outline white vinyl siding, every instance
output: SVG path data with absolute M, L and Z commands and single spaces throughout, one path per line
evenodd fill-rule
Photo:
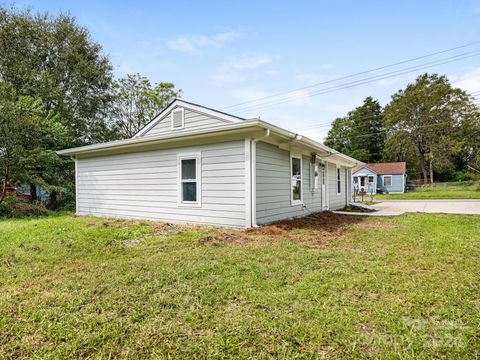
M 162 119 L 159 122 L 143 135 L 145 137 L 156 136 L 169 133 L 196 130 L 212 128 L 232 123 L 225 120 L 187 109 L 181 108 L 183 111 L 183 127 L 177 128 L 173 127 L 172 119 L 172 114 L 180 108 L 176 108 L 164 115 Z
M 312 191 L 311 185 L 310 166 L 310 156 L 302 156 L 302 174 L 303 204 L 292 205 L 291 200 L 291 183 L 292 181 L 290 159 L 290 152 L 285 150 L 280 149 L 276 146 L 263 142 L 258 142 L 256 152 L 256 212 L 257 224 L 264 224 L 279 220 L 295 217 L 305 216 L 309 214 L 309 211 L 316 212 L 321 211 L 321 191 Z
M 192 147 L 122 154 L 77 160 L 77 168 L 78 214 L 111 217 L 139 218 L 179 222 L 202 223 L 217 225 L 245 226 L 245 149 L 244 140 L 240 140 Z M 201 153 L 201 206 L 193 207 L 178 206 L 178 154 Z
M 338 194 L 337 189 L 337 166 L 332 163 L 327 163 L 328 169 L 328 188 L 327 190 L 329 193 L 328 197 L 329 201 L 329 209 L 334 210 L 342 208 L 346 205 L 346 198 L 343 193 L 345 184 L 345 167 L 341 166 L 340 176 L 340 180 L 342 188 L 342 194 Z

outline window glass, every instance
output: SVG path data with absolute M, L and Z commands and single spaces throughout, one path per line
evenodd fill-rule
M 196 179 L 196 159 L 184 159 L 186 160 L 182 160 L 182 180 L 185 179 Z
M 374 181 L 374 177 L 373 176 L 369 176 L 368 178 L 368 182 L 371 183 L 375 182 Z
M 302 184 L 301 167 L 301 159 L 292 157 L 292 190 L 292 200 L 295 201 L 301 201 L 301 188 Z
M 392 177 L 390 176 L 385 176 L 384 179 L 384 186 L 388 187 L 391 186 L 392 186 Z
M 197 202 L 197 171 L 196 167 L 197 163 L 197 159 L 193 158 L 194 159 L 181 159 L 181 202 Z
M 182 185 L 182 201 L 190 201 L 195 202 L 197 199 L 197 186 L 196 182 L 183 182 Z
M 340 168 L 337 168 L 337 193 L 340 194 L 341 192 L 341 177 Z
M 292 158 L 292 177 L 295 176 L 300 176 L 301 174 L 301 166 L 300 159 L 298 158 Z

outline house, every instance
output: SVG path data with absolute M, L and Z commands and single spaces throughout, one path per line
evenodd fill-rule
M 313 212 L 344 207 L 351 199 L 351 168 L 360 163 L 356 160 L 315 141 L 258 119 L 245 119 L 216 110 L 177 99 L 172 102 L 158 115 L 131 139 L 92 145 L 59 151 L 63 155 L 71 156 L 75 161 L 76 187 L 76 214 L 81 215 L 146 219 L 240 227 L 250 227 L 283 219 L 308 215 Z
M 389 163 L 381 163 L 367 164 L 356 166 L 352 171 L 353 183 L 353 187 L 355 191 L 359 192 L 363 191 L 369 194 L 378 192 L 399 193 L 403 193 L 405 188 L 406 180 L 406 162 L 391 162 Z

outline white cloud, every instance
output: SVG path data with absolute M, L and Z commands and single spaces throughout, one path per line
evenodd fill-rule
M 245 77 L 241 72 L 253 70 L 259 67 L 269 63 L 272 61 L 270 57 L 266 55 L 242 55 L 240 56 L 232 57 L 226 62 L 218 68 L 216 72 L 210 75 L 210 79 L 217 85 L 222 85 L 226 83 L 231 83 L 244 81 Z
M 214 82 L 219 85 L 230 83 L 240 82 L 244 80 L 243 76 L 237 72 L 224 70 L 221 70 L 211 75 L 210 74 L 210 79 Z
M 166 45 L 170 48 L 182 52 L 191 54 L 198 53 L 201 49 L 209 47 L 219 47 L 225 44 L 233 41 L 244 36 L 240 33 L 234 32 L 224 32 L 222 33 L 218 33 L 211 36 L 205 35 L 182 35 L 174 39 L 166 41 Z
M 300 132 L 302 136 L 303 135 L 314 140 L 319 142 L 323 142 L 328 133 L 329 129 L 329 127 L 317 127 L 319 128 L 314 128 L 306 129 Z
M 480 68 L 477 68 L 467 72 L 461 76 L 459 76 L 457 81 L 453 82 L 453 85 L 462 89 L 468 92 L 469 93 L 473 92 L 480 91 Z M 454 76 L 449 77 L 452 79 L 453 77 Z
M 254 69 L 271 62 L 271 58 L 265 55 L 242 55 L 242 56 L 231 58 L 227 65 L 227 66 L 233 69 L 239 70 L 250 69 Z
M 329 70 L 329 69 L 333 68 L 333 64 L 327 63 L 324 64 L 323 65 L 322 63 L 321 68 L 325 70 Z
M 279 70 L 275 70 L 274 69 L 266 71 L 266 73 L 267 75 L 272 77 L 276 76 L 280 74 L 280 71 Z

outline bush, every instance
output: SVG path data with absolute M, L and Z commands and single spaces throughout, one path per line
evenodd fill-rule
M 453 175 L 453 181 L 459 181 L 457 182 L 465 181 L 469 181 L 473 180 L 473 176 L 470 173 L 462 171 L 455 171 Z
M 0 205 L 0 217 L 14 217 L 37 216 L 43 216 L 48 214 L 48 210 L 40 203 L 31 203 L 25 200 L 18 198 L 14 196 L 7 196 L 4 200 Z

